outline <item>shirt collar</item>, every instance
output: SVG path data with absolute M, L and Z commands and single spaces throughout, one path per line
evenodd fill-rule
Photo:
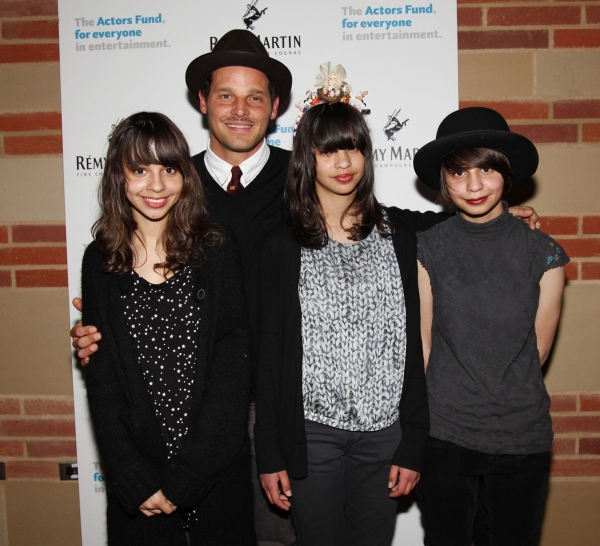
M 263 140 L 262 146 L 251 156 L 238 165 L 242 171 L 241 183 L 245 188 L 256 178 L 268 161 L 270 154 L 270 149 L 265 140 Z M 210 141 L 205 154 L 204 160 L 208 171 L 218 184 L 225 190 L 231 178 L 231 169 L 234 165 L 230 164 L 219 157 L 210 149 Z

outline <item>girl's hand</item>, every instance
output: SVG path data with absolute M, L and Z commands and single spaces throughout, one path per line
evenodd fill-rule
M 149 517 L 162 513 L 169 514 L 178 508 L 170 502 L 164 495 L 161 490 L 159 490 L 142 504 L 139 508 L 142 513 L 146 516 Z
M 275 505 L 285 511 L 289 511 L 291 506 L 289 499 L 292 495 L 291 487 L 287 471 L 284 470 L 276 473 L 266 474 L 259 474 L 261 484 L 267 496 L 270 503 Z
M 521 219 L 527 223 L 532 230 L 540 229 L 540 220 L 538 215 L 532 207 L 528 206 L 513 206 L 508 208 L 508 212 L 514 216 Z
M 412 491 L 419 481 L 420 477 L 420 473 L 394 465 L 392 465 L 390 470 L 388 488 L 391 489 L 390 498 L 396 498 L 400 496 L 409 494 Z

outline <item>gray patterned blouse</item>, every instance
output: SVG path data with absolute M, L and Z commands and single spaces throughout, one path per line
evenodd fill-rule
M 305 418 L 341 429 L 355 431 L 374 431 L 389 427 L 399 416 L 399 405 L 403 383 L 406 345 L 406 318 L 404 296 L 400 273 L 391 238 L 381 237 L 375 228 L 366 239 L 357 243 L 343 244 L 331 239 L 325 247 L 319 250 L 302 248 L 299 293 L 302 315 L 303 369 L 303 398 Z

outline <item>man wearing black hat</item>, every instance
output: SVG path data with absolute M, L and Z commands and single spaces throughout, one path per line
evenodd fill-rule
M 290 156 L 289 151 L 267 145 L 265 137 L 269 122 L 276 118 L 279 104 L 287 99 L 291 90 L 292 78 L 290 71 L 280 62 L 270 58 L 266 50 L 255 35 L 245 30 L 231 30 L 219 40 L 212 51 L 197 58 L 190 63 L 186 72 L 186 84 L 193 95 L 199 97 L 201 112 L 207 116 L 210 134 L 209 148 L 193 158 L 202 182 L 210 211 L 214 217 L 230 226 L 236 237 L 243 266 L 243 276 L 252 325 L 256 335 L 258 320 L 258 254 L 262 236 L 280 220 L 284 185 Z M 290 546 L 296 542 L 295 532 L 289 515 L 269 505 L 259 483 L 255 462 L 253 472 L 255 523 L 259 545 L 270 546 Z M 79 322 L 72 330 L 73 344 L 85 365 L 91 353 L 97 350 L 100 333 L 92 326 L 81 327 Z M 254 406 L 250 412 L 250 432 L 253 440 Z

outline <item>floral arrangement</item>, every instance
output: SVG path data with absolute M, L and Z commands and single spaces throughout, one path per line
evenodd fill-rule
M 332 70 L 331 63 L 328 62 L 320 66 L 320 70 L 314 81 L 314 86 L 317 87 L 317 92 L 307 91 L 307 98 L 302 102 L 295 104 L 299 111 L 295 126 L 296 130 L 303 115 L 311 108 L 319 104 L 341 102 L 351 105 L 364 115 L 370 114 L 363 99 L 369 93 L 365 91 L 353 96 L 351 86 L 345 80 L 346 76 L 346 72 L 341 64 L 336 65 Z

